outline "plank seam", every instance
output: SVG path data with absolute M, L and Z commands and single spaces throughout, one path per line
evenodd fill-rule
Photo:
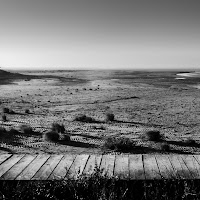
M 60 160 L 54 168 L 47 178 L 47 181 L 52 174 L 58 165 L 61 161 L 62 159 L 63 161 L 64 156 L 63 154 Z
M 114 172 L 116 163 L 116 159 L 117 155 L 113 155 L 115 156 L 114 161 L 113 169 L 112 176 L 115 176 Z
M 187 168 L 190 174 L 193 178 L 194 179 L 196 177 L 194 177 L 186 163 L 182 157 L 181 155 L 182 162 L 183 161 Z M 195 167 L 195 169 L 196 169 L 196 168 Z
M 200 166 L 200 163 L 197 158 L 193 155 L 193 156 Z
M 145 169 L 144 162 L 144 155 L 142 153 L 142 161 L 144 174 L 145 180 L 147 180 L 146 177 Z
M 51 162 L 49 165 L 49 170 L 50 168 L 51 172 L 50 174 L 54 171 L 56 166 L 57 166 L 57 165 L 53 167 L 50 165 L 55 162 Z M 46 176 L 46 180 L 49 180 L 47 179 L 51 176 L 49 175 L 47 178 Z M 62 159 L 61 157 L 60 161 Z M 59 160 L 58 164 L 60 162 Z M 58 156 L 60 155 L 55 155 Z M 56 158 L 55 157 L 55 159 L 56 159 Z
M 99 164 L 97 167 L 99 170 L 101 165 L 102 160 L 102 156 L 103 158 L 102 154 L 98 156 L 101 156 Z M 96 154 L 95 156 L 95 166 L 96 168 L 97 159 L 96 158 Z
M 91 156 L 92 155 L 88 155 L 87 161 L 86 162 L 84 166 L 81 174 L 83 174 L 83 173 L 85 169 L 89 159 Z
M 52 175 L 54 177 L 60 177 L 58 176 L 53 174 L 54 171 L 55 173 L 55 169 L 58 167 L 56 166 L 50 176 L 49 175 L 48 180 L 55 180 L 53 179 L 49 179 L 51 176 Z M 59 165 L 62 161 L 63 163 L 63 161 L 66 157 L 66 156 L 70 154 L 65 154 L 64 156 L 63 154 L 63 158 L 60 160 Z M 73 161 L 72 160 L 72 164 L 75 159 L 76 158 L 73 158 L 73 154 L 71 154 L 73 159 Z M 70 170 L 66 168 L 63 169 L 66 169 L 66 173 L 67 173 L 67 170 Z M 66 175 L 67 174 L 65 174 L 63 178 L 61 179 L 64 179 Z M 70 166 L 69 169 L 71 166 L 70 164 Z
M 196 160 L 196 161 L 200 166 L 200 162 L 199 164 L 198 159 L 196 159 L 197 158 L 193 155 L 192 155 L 194 159 L 195 160 Z M 198 174 L 200 175 L 199 171 L 197 169 Z
M 185 177 L 184 176 L 184 180 L 186 176 L 185 171 L 181 163 L 180 158 L 180 153 L 177 158 L 177 160 L 178 160 L 180 165 L 182 169 L 182 173 L 183 173 Z M 186 167 L 187 169 L 187 166 Z M 190 174 L 190 171 L 189 172 Z
M 11 169 L 24 157 L 25 157 L 26 154 L 24 154 L 23 157 L 18 160 L 14 165 L 7 169 L 8 170 L 4 172 L 4 174 L 3 173 L 1 177 L 5 176 L 4 175 L 5 174 Z M 16 153 L 15 155 L 17 155 Z M 13 153 L 13 155 L 14 155 L 14 154 Z M 20 155 L 20 154 L 19 153 L 19 155 Z
M 130 180 L 130 154 L 128 154 L 128 173 L 129 171 L 128 176 L 128 180 Z
M 77 156 L 75 153 L 75 158 L 74 158 L 72 163 L 71 164 L 67 170 L 66 168 L 66 173 L 63 179 L 65 179 L 68 174 L 69 171 Z M 79 155 L 80 155 L 80 154 L 79 153 Z
M 161 179 L 165 179 L 164 178 L 161 173 L 158 163 L 156 156 L 155 155 L 155 159 L 159 172 L 160 177 L 161 175 Z
M 0 166 L 2 164 L 13 156 L 15 154 L 10 154 L 10 156 L 4 160 L 4 161 L 0 163 Z
M 102 163 L 103 155 L 104 154 L 101 154 L 101 159 L 99 165 L 99 170 Z
M 168 155 L 169 162 L 170 160 L 171 165 L 174 170 L 175 174 L 176 177 L 177 175 L 179 179 L 181 179 L 180 174 L 179 176 L 179 172 L 178 174 L 177 171 L 172 163 L 172 162 L 169 156 Z
M 37 173 L 44 165 L 50 158 L 52 156 L 48 156 L 50 157 L 41 165 L 43 166 L 40 166 L 40 167 L 30 179 L 31 181 Z
M 16 180 L 18 176 L 20 176 L 27 167 L 39 156 L 37 154 L 34 159 L 21 171 L 21 173 L 16 176 L 14 180 Z

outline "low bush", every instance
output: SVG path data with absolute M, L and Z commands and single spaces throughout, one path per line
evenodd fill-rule
M 5 122 L 7 121 L 7 119 L 6 115 L 2 115 L 2 121 Z
M 162 134 L 161 136 L 160 131 L 156 130 L 150 130 L 152 131 L 147 131 L 146 134 L 148 140 L 151 141 L 157 141 L 155 142 L 162 140 Z
M 92 123 L 90 122 L 95 122 L 95 120 L 91 117 L 89 117 L 85 115 L 78 115 L 80 116 L 76 116 L 75 119 L 76 121 L 85 122 Z
M 190 138 L 188 138 L 185 143 L 188 145 L 192 145 L 190 146 L 195 145 L 197 144 L 195 140 Z
M 61 125 L 57 123 L 53 123 L 51 129 L 53 132 L 62 133 L 66 132 L 65 131 L 65 128 L 63 124 Z
M 135 143 L 128 138 L 124 138 L 122 137 L 120 138 L 110 137 L 108 138 L 107 138 L 104 144 L 104 147 L 111 150 L 122 151 L 129 151 L 135 149 L 136 145 L 135 147 Z
M 30 112 L 29 108 L 28 110 L 27 108 L 25 111 L 26 114 L 29 114 Z
M 15 112 L 13 110 L 9 110 L 9 114 L 15 114 Z
M 15 114 L 16 113 L 12 110 L 8 108 L 3 108 L 3 113 L 11 114 Z
M 31 126 L 29 125 L 24 124 L 20 126 L 20 131 L 25 134 L 32 134 L 33 132 L 33 130 Z
M 68 134 L 64 135 L 63 134 L 63 139 L 61 140 L 66 141 L 70 141 L 70 135 Z
M 43 139 L 47 141 L 57 142 L 58 141 L 60 136 L 59 135 L 57 132 L 53 131 L 48 131 L 50 132 L 45 132 L 43 135 Z
M 168 151 L 166 152 L 170 151 L 170 145 L 165 143 L 164 142 L 161 146 L 161 150 L 164 151 Z
M 0 135 L 6 133 L 6 129 L 4 127 L 0 127 Z
M 102 124 L 101 126 L 93 126 L 90 128 L 102 130 L 106 130 L 106 126 L 105 128 Z
M 107 113 L 106 116 L 106 121 L 114 121 L 114 117 L 115 117 L 113 113 Z
M 10 109 L 9 111 L 9 108 L 3 108 L 3 113 L 9 113 Z
M 12 128 L 7 132 L 10 134 L 14 134 L 12 135 L 19 134 L 19 131 L 13 128 Z

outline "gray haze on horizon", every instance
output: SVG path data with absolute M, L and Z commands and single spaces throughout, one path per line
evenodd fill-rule
M 150 1 L 140 0 L 47 0 L 0 0 L 0 65 L 2 69 L 78 69 L 119 69 L 117 68 L 136 69 L 145 68 L 164 69 L 162 68 L 172 69 L 176 68 L 181 69 L 195 68 L 200 70 L 200 1 L 196 0 L 152 0 Z

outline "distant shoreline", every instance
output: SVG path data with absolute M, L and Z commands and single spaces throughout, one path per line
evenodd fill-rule
M 190 73 L 186 72 L 188 73 L 181 73 L 175 74 L 178 76 L 191 77 L 199 77 L 200 76 L 200 72 L 188 72 Z

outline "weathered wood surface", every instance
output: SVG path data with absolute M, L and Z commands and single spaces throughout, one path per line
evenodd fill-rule
M 0 180 L 60 180 L 68 178 L 77 178 L 77 175 L 88 175 L 93 173 L 96 167 L 102 170 L 103 173 L 110 177 L 131 180 L 139 180 L 178 179 L 200 179 L 200 155 L 178 155 L 173 154 L 171 155 L 151 154 L 131 154 L 133 155 L 125 154 L 116 155 L 106 154 L 102 155 L 88 154 L 82 154 L 78 155 L 74 154 L 56 155 L 43 154 L 39 155 L 17 154 L 0 154 Z

